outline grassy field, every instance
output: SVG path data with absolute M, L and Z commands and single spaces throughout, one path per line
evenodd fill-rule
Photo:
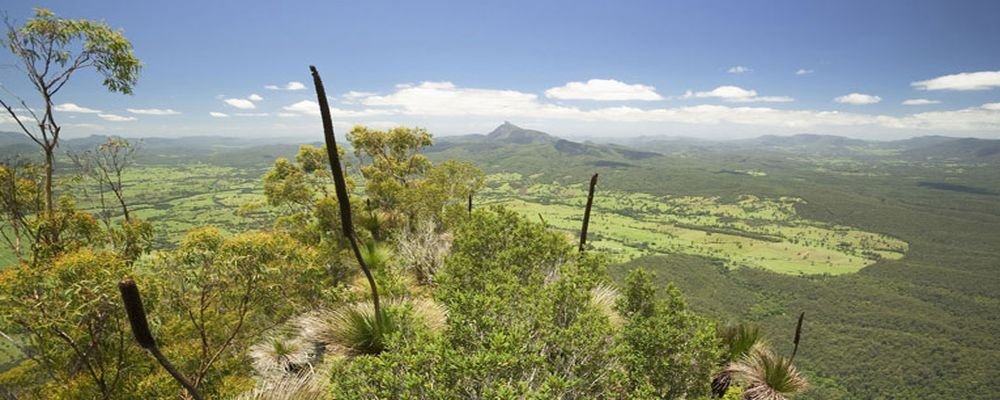
M 590 244 L 616 256 L 619 261 L 628 261 L 644 255 L 665 254 L 690 254 L 722 260 L 729 267 L 751 266 L 791 274 L 841 274 L 854 272 L 881 259 L 901 259 L 907 249 L 907 244 L 895 238 L 854 228 L 807 219 L 797 215 L 795 207 L 803 199 L 788 197 L 770 199 L 749 195 L 741 195 L 733 202 L 725 202 L 719 197 L 681 196 L 655 196 L 643 193 L 599 190 L 595 198 L 590 231 Z M 572 235 L 578 235 L 586 196 L 586 188 L 581 184 L 566 185 L 539 183 L 515 173 L 491 174 L 487 180 L 487 188 L 479 194 L 481 204 L 503 203 L 531 218 L 540 218 L 548 225 Z

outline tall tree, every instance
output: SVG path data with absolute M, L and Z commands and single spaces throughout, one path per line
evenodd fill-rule
M 0 99 L 0 103 L 19 126 L 44 152 L 44 189 L 45 209 L 50 215 L 54 208 L 52 189 L 55 150 L 59 143 L 61 128 L 55 117 L 55 97 L 77 71 L 93 68 L 104 77 L 103 84 L 109 91 L 130 95 L 138 78 L 141 63 L 133 53 L 132 45 L 121 32 L 111 28 L 107 23 L 82 19 L 74 20 L 57 17 L 52 11 L 36 7 L 34 17 L 27 20 L 23 26 L 17 26 L 6 20 L 7 33 L 2 43 L 14 56 L 22 73 L 26 75 L 42 102 L 42 108 L 38 111 L 18 96 L 17 101 L 28 115 L 23 117 L 17 113 L 11 105 Z

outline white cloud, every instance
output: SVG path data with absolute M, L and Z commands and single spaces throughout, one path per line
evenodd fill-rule
M 795 75 L 800 75 L 798 76 L 804 75 L 811 74 L 815 72 L 814 70 L 810 69 L 798 69 L 795 73 Z
M 114 122 L 136 121 L 136 117 L 130 117 L 113 114 L 109 114 L 99 113 L 98 117 L 107 121 Z
M 223 100 L 227 105 L 240 109 L 253 109 L 256 107 L 252 101 L 246 99 L 232 98 L 228 98 Z
M 750 90 L 735 86 L 731 86 L 727 85 L 718 87 L 710 91 L 695 92 L 688 90 L 683 97 L 686 98 L 717 98 L 729 102 L 790 102 L 795 100 L 793 98 L 785 96 L 757 96 L 756 90 Z
M 344 103 L 350 104 L 354 104 L 364 98 L 376 95 L 376 93 L 371 92 L 349 91 L 342 96 Z
M 857 93 L 850 93 L 850 94 L 838 97 L 834 99 L 835 102 L 843 104 L 861 105 L 878 103 L 882 100 L 881 97 L 873 95 Z
M 90 130 L 104 130 L 105 128 L 100 125 L 88 123 L 77 123 L 73 124 L 65 124 L 64 126 L 66 127 L 83 129 Z
M 173 115 L 177 115 L 181 113 L 171 109 L 159 109 L 155 108 L 147 109 L 139 109 L 127 108 L 126 110 L 131 113 L 135 114 L 144 115 L 155 115 L 160 116 Z
M 284 110 L 301 114 L 310 115 L 320 115 L 319 106 L 317 102 L 309 100 L 304 100 L 299 102 L 283 107 L 283 111 Z
M 959 91 L 982 90 L 986 90 L 994 88 L 1000 88 L 1000 71 L 983 71 L 979 72 L 963 73 L 942 76 L 928 80 L 913 82 L 910 85 L 920 90 L 954 90 Z
M 247 97 L 247 99 L 254 102 L 258 102 L 263 100 L 263 97 L 255 93 Z
M 418 85 L 397 85 L 395 92 L 382 96 L 373 96 L 363 99 L 362 104 L 377 107 L 394 107 L 404 114 L 428 116 L 453 115 L 470 115 L 503 117 L 535 114 L 542 110 L 550 114 L 576 109 L 551 104 L 539 103 L 537 95 L 518 91 L 470 88 L 459 88 L 450 82 L 423 82 Z
M 289 112 L 279 112 L 275 114 L 275 115 L 281 118 L 295 118 L 300 117 L 304 114 Z
M 331 107 L 331 113 L 334 118 L 349 118 L 393 114 L 392 110 L 375 109 L 355 110 L 345 110 Z M 283 107 L 283 110 L 301 115 L 320 115 L 320 107 L 317 102 L 310 100 L 305 100 Z
M 72 113 L 100 113 L 101 111 L 84 107 L 79 106 L 73 103 L 64 103 L 55 106 L 54 109 L 56 111 Z
M 921 99 L 907 99 L 900 104 L 907 105 L 924 105 L 939 104 L 942 102 L 938 100 L 933 100 L 925 99 L 919 98 Z
M 307 88 L 303 83 L 296 81 L 291 81 L 283 86 L 275 85 L 266 85 L 265 88 L 271 90 L 286 90 L 290 91 L 303 90 Z
M 920 130 L 938 133 L 951 131 L 1000 132 L 1000 102 L 960 110 L 931 112 L 900 116 L 804 109 L 791 110 L 757 106 L 712 105 L 707 104 L 668 108 L 643 108 L 627 106 L 584 108 L 548 103 L 535 94 L 518 91 L 459 87 L 449 82 L 425 82 L 399 86 L 387 95 L 358 96 L 360 103 L 371 108 L 359 111 L 332 109 L 338 123 L 352 122 L 369 123 L 372 115 L 385 115 L 439 122 L 458 121 L 467 125 L 474 122 L 489 125 L 503 119 L 546 121 L 559 127 L 579 123 L 594 127 L 601 122 L 617 128 L 631 123 L 663 128 L 667 124 L 684 124 L 693 129 L 751 129 L 757 127 L 765 132 L 800 132 L 805 129 L 834 132 L 861 132 L 906 132 Z M 755 91 L 739 88 L 703 92 L 702 98 L 717 98 L 721 96 L 738 101 L 761 98 Z M 305 115 L 317 115 L 319 111 L 317 102 L 306 100 L 284 107 L 283 112 Z M 697 98 L 696 93 L 690 93 L 690 98 Z
M 654 86 L 638 84 L 628 84 L 620 81 L 607 79 L 591 79 L 585 82 L 569 82 L 562 86 L 551 88 L 545 91 L 545 97 L 566 100 L 625 101 L 632 100 L 651 101 L 664 99 L 656 91 Z
M 728 69 L 727 72 L 733 74 L 740 74 L 748 72 L 752 72 L 752 69 L 748 67 L 742 66 L 733 66 Z
M 225 113 L 220 112 L 216 112 L 212 111 L 214 112 L 209 112 L 209 115 L 216 118 L 225 118 L 229 117 L 229 115 Z

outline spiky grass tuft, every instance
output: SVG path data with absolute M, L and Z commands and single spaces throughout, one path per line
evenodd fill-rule
M 327 351 L 345 356 L 368 355 L 378 354 L 386 349 L 386 341 L 390 335 L 401 330 L 403 326 L 423 328 L 431 332 L 440 332 L 445 329 L 447 322 L 447 311 L 431 299 L 419 298 L 402 302 L 398 301 L 387 304 L 382 325 L 376 323 L 373 307 L 368 303 L 357 303 L 345 305 L 335 310 L 319 313 L 314 316 L 302 319 L 303 325 L 317 332 L 319 341 L 327 345 Z
M 317 400 L 326 398 L 327 391 L 322 379 L 318 379 L 312 374 L 302 374 L 298 375 L 291 375 L 283 377 L 277 380 L 264 383 L 255 389 L 240 396 L 236 400 Z
M 718 335 L 724 345 L 723 362 L 723 366 L 741 359 L 750 353 L 753 348 L 763 343 L 761 337 L 758 327 L 741 324 L 732 324 L 719 328 Z M 732 383 L 732 372 L 729 368 L 725 368 L 713 376 L 711 384 L 712 393 L 714 397 L 719 398 L 724 396 Z
M 725 356 L 727 361 L 734 361 L 739 359 L 750 353 L 753 348 L 762 342 L 762 337 L 758 327 L 741 323 L 739 324 L 732 324 L 719 329 L 719 336 L 726 350 Z
M 298 338 L 289 339 L 282 335 L 267 338 L 263 341 L 251 347 L 249 354 L 253 360 L 253 365 L 258 374 L 264 377 L 273 378 L 281 377 L 290 374 L 296 374 L 304 371 L 311 370 L 311 362 L 314 356 L 313 352 L 314 346 Z
M 392 312 L 383 312 L 382 321 L 377 321 L 373 306 L 367 303 L 357 303 L 346 305 L 330 313 L 328 319 L 327 343 L 334 344 L 347 350 L 349 355 L 373 355 L 381 353 L 385 349 L 387 337 L 398 330 L 396 314 Z
M 727 368 L 731 373 L 733 379 L 745 383 L 746 390 L 743 395 L 744 400 L 784 400 L 807 389 L 809 384 L 789 359 L 773 353 L 764 346 L 758 345 L 753 347 L 749 353 L 738 361 L 732 363 Z
M 620 293 L 616 287 L 602 283 L 594 287 L 590 292 L 591 296 L 590 301 L 593 306 L 608 318 L 609 321 L 615 326 L 621 326 L 624 320 L 615 308 L 620 297 Z

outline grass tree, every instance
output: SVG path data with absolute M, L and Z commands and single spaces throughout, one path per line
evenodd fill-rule
M 585 250 L 586 241 L 594 195 L 598 179 L 598 174 L 595 174 L 591 177 L 588 194 L 582 226 L 580 236 L 579 251 L 582 252 Z
M 728 325 L 719 329 L 719 336 L 723 345 L 723 357 L 722 361 L 723 369 L 714 375 L 711 383 L 713 396 L 720 398 L 725 395 L 732 383 L 733 377 L 733 371 L 727 367 L 730 363 L 738 361 L 749 354 L 753 348 L 761 342 L 761 337 L 759 328 L 742 323 L 736 324 Z
M 736 382 L 742 384 L 744 390 L 741 396 L 742 400 L 785 400 L 808 389 L 808 382 L 792 363 L 800 343 L 804 312 L 798 317 L 793 344 L 792 356 L 786 357 L 775 353 L 761 340 L 758 330 L 744 325 L 738 325 L 721 331 L 721 336 L 725 345 L 726 352 L 725 356 L 729 361 L 723 369 L 713 377 L 712 386 L 713 395 L 720 397 L 724 396 L 731 383 Z
M 784 400 L 808 388 L 808 383 L 798 370 L 792 363 L 791 359 L 774 353 L 762 345 L 756 345 L 749 353 L 738 361 L 729 365 L 727 369 L 733 378 L 744 383 L 745 389 L 742 400 Z
M 329 163 L 331 168 L 341 217 L 341 224 L 343 235 L 349 240 L 352 251 L 370 286 L 372 298 L 374 315 L 376 324 L 382 324 L 384 316 L 382 312 L 377 284 L 373 275 L 364 258 L 358 242 L 358 238 L 353 227 L 349 195 L 347 189 L 347 184 L 341 164 L 337 148 L 331 113 L 323 84 L 318 71 L 314 66 L 310 66 L 320 109 Z

